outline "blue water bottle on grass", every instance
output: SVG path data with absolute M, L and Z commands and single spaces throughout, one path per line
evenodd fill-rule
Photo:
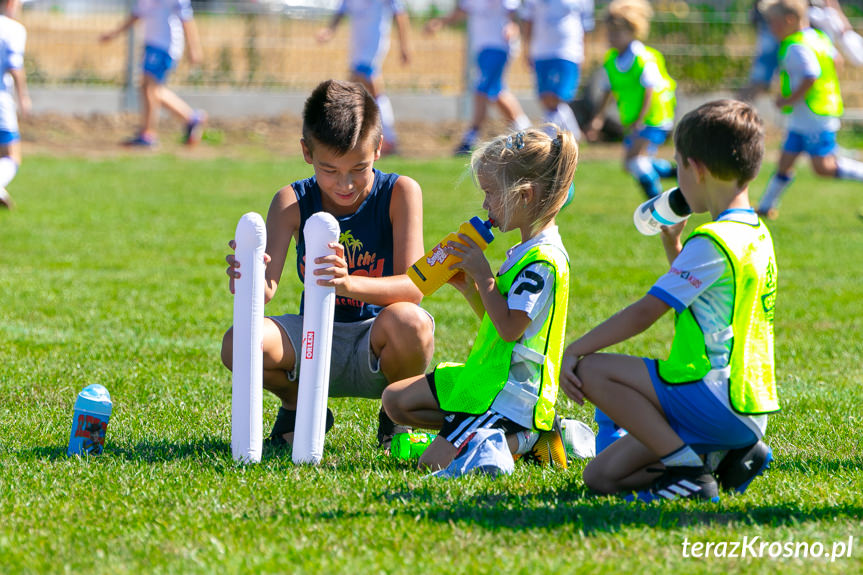
M 103 451 L 106 431 L 112 408 L 112 404 L 109 392 L 105 387 L 99 384 L 93 384 L 86 387 L 79 393 L 75 403 L 70 437 L 67 452 L 67 456 L 88 454 L 97 456 Z

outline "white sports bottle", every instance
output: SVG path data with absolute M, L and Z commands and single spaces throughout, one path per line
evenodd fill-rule
M 691 213 L 691 209 L 679 188 L 675 187 L 641 204 L 635 211 L 633 215 L 634 223 L 639 232 L 645 235 L 655 235 L 661 231 L 661 226 L 672 226 L 688 218 Z
M 333 322 L 335 307 L 335 288 L 318 285 L 317 281 L 321 276 L 315 276 L 315 259 L 332 254 L 333 250 L 328 247 L 329 243 L 338 241 L 340 229 L 335 217 L 326 212 L 317 212 L 307 219 L 303 231 L 306 249 L 305 259 L 303 337 L 301 347 L 297 352 L 297 359 L 300 363 L 300 372 L 292 456 L 293 463 L 308 463 L 316 465 L 321 461 L 323 452 L 332 345 Z
M 262 350 L 265 274 L 264 255 L 266 243 L 266 228 L 262 217 L 255 212 L 246 213 L 239 221 L 235 233 L 235 258 L 240 264 L 240 277 L 234 280 L 233 349 L 232 386 L 231 446 L 233 459 L 249 464 L 260 462 L 263 442 L 262 431 L 262 401 L 263 355 Z

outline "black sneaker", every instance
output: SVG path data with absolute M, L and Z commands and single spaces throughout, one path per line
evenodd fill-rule
M 706 467 L 702 466 L 674 466 L 666 467 L 650 488 L 638 492 L 625 498 L 630 501 L 638 501 L 647 503 L 657 500 L 673 500 L 679 498 L 690 498 L 718 502 L 719 498 L 718 484 L 713 476 Z M 648 468 L 649 472 L 657 469 Z
M 379 424 L 377 434 L 378 447 L 386 451 L 389 450 L 393 437 L 397 433 L 408 433 L 412 432 L 412 428 L 407 426 L 398 425 L 393 422 L 386 413 L 382 406 L 379 412 Z
M 289 443 L 282 436 L 286 433 L 293 432 L 295 427 L 296 411 L 287 409 L 283 407 L 279 407 L 276 419 L 269 435 L 264 440 L 264 445 L 276 447 L 283 447 Z M 326 414 L 325 433 L 331 429 L 334 423 L 334 416 L 331 410 L 327 407 Z
M 719 484 L 723 490 L 736 492 L 741 494 L 745 492 L 751 482 L 768 468 L 773 459 L 772 449 L 760 440 L 749 446 L 729 451 L 716 467 L 715 474 Z

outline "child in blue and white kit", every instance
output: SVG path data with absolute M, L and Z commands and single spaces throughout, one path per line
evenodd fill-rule
M 0 208 L 11 208 L 13 204 L 11 197 L 5 189 L 15 176 L 22 160 L 21 149 L 13 84 L 22 116 L 28 114 L 31 106 L 23 65 L 26 36 L 26 30 L 23 25 L 13 19 L 20 7 L 20 0 L 0 0 L 0 75 L 3 79 L 3 85 L 0 89 Z
M 839 129 L 843 106 L 834 58 L 837 52 L 826 34 L 809 27 L 807 18 L 808 4 L 803 0 L 770 0 L 760 4 L 772 34 L 781 41 L 778 53 L 782 90 L 775 103 L 785 113 L 789 114 L 788 130 L 776 171 L 771 178 L 757 210 L 760 216 L 772 219 L 777 217 L 780 198 L 791 183 L 794 164 L 801 153 L 807 153 L 810 157 L 813 169 L 818 176 L 859 181 L 863 181 L 863 163 L 837 155 L 836 133 Z
M 351 20 L 351 80 L 362 84 L 375 99 L 380 110 L 384 140 L 382 154 L 395 153 L 397 146 L 397 140 L 392 104 L 384 91 L 381 73 L 381 67 L 390 47 L 391 24 L 394 19 L 399 40 L 401 64 L 408 64 L 410 59 L 408 39 L 409 21 L 402 0 L 342 0 L 341 5 L 328 27 L 321 29 L 317 36 L 319 42 L 327 42 L 331 40 L 338 25 L 347 14 Z
M 522 32 L 524 43 L 529 46 L 528 57 L 529 64 L 535 71 L 538 95 L 544 111 L 544 120 L 574 134 L 579 139 L 581 131 L 569 103 L 574 98 L 579 82 L 581 64 L 584 59 L 584 33 L 594 30 L 594 0 L 524 0 L 521 16 L 523 21 Z
M 150 148 L 157 144 L 156 129 L 161 106 L 164 106 L 186 125 L 184 141 L 187 145 L 195 145 L 200 141 L 207 116 L 202 110 L 195 110 L 176 94 L 165 86 L 169 74 L 183 55 L 184 41 L 188 44 L 189 58 L 193 65 L 201 61 L 201 50 L 197 28 L 193 16 L 191 0 L 137 0 L 131 14 L 118 28 L 101 36 L 100 42 L 109 42 L 128 30 L 140 19 L 145 22 L 143 69 L 141 88 L 142 124 L 137 135 L 125 143 L 126 145 Z
M 456 9 L 446 17 L 430 19 L 425 28 L 432 34 L 445 25 L 453 25 L 467 18 L 470 54 L 479 72 L 474 93 L 473 115 L 470 127 L 463 136 L 460 144 L 455 151 L 456 155 L 468 154 L 477 142 L 482 126 L 486 121 L 489 103 L 495 103 L 514 131 L 524 130 L 530 126 L 530 121 L 515 96 L 505 87 L 504 76 L 513 42 L 518 37 L 518 27 L 514 20 L 519 6 L 519 0 L 459 0 Z

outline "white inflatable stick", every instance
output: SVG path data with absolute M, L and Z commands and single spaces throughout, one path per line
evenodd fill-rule
M 235 256 L 240 265 L 240 277 L 234 280 L 233 342 L 231 447 L 234 460 L 249 463 L 260 463 L 262 450 L 262 389 L 263 365 L 262 348 L 265 276 L 264 254 L 266 243 L 266 228 L 262 217 L 258 213 L 250 212 L 241 217 L 237 226 L 235 236 Z
M 297 359 L 300 363 L 300 372 L 292 458 L 294 463 L 309 463 L 317 465 L 321 460 L 323 453 L 330 366 L 335 298 L 335 288 L 317 285 L 318 276 L 314 276 L 314 259 L 334 253 L 326 244 L 338 241 L 340 228 L 337 221 L 330 213 L 318 212 L 307 219 L 303 230 L 306 249 L 305 257 L 303 338 L 301 348 L 297 353 Z

